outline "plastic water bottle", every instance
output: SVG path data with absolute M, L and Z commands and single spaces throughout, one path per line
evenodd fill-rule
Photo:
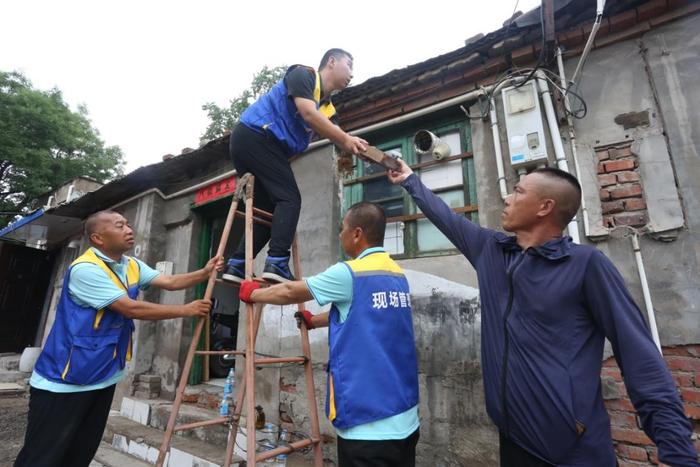
M 285 446 L 289 444 L 290 439 L 290 435 L 288 429 L 282 428 L 279 435 L 278 447 Z M 276 467 L 286 467 L 287 459 L 287 453 L 281 453 L 276 458 Z
M 219 412 L 221 416 L 228 416 L 229 414 L 229 405 L 228 396 L 224 395 L 220 404 L 220 410 Z
M 231 395 L 233 392 L 235 381 L 235 377 L 233 368 L 231 368 L 225 380 L 224 387 L 224 395 Z

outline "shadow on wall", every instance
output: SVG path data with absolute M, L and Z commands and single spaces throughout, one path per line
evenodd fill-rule
M 410 286 L 419 369 L 421 400 L 420 404 L 421 434 L 417 455 L 417 465 L 446 466 L 462 465 L 479 466 L 495 466 L 498 462 L 498 435 L 485 410 L 480 358 L 481 321 L 478 289 L 444 279 L 438 276 L 411 270 L 404 270 Z

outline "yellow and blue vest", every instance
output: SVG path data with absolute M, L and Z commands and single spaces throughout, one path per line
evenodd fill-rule
M 261 97 L 253 104 L 245 110 L 241 116 L 240 121 L 247 127 L 255 131 L 268 133 L 275 137 L 283 146 L 288 157 L 301 153 L 307 148 L 311 140 L 313 131 L 301 117 L 293 100 L 289 95 L 283 79 L 272 87 L 270 91 Z M 330 119 L 337 112 L 330 100 L 321 105 L 321 79 L 319 73 L 310 67 L 306 67 L 315 73 L 314 99 L 317 109 Z M 294 69 L 304 65 L 294 65 L 287 70 L 286 75 Z
M 329 354 L 326 414 L 335 427 L 344 429 L 397 415 L 417 405 L 419 396 L 417 360 L 408 283 L 400 268 L 386 252 L 376 252 L 359 259 L 345 262 L 353 278 L 353 296 L 348 318 L 341 323 L 338 309 L 334 305 L 331 309 L 329 324 Z
M 125 363 L 131 359 L 132 345 L 131 338 L 134 327 L 133 321 L 108 308 L 98 309 L 78 305 L 71 297 L 69 291 L 70 274 L 74 266 L 81 263 L 92 263 L 104 270 L 117 286 L 125 290 L 131 299 L 136 299 L 139 291 L 140 273 L 138 263 L 132 258 L 127 258 L 127 284 L 124 284 L 105 262 L 90 249 L 72 263 L 65 275 L 60 299 L 57 308 L 55 321 L 42 352 L 35 366 L 35 371 L 45 378 L 54 382 L 82 385 L 96 384 L 107 379 L 125 367 Z

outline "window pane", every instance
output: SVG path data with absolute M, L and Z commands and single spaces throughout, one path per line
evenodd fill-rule
M 374 201 L 389 198 L 402 196 L 402 189 L 400 185 L 392 185 L 385 177 L 363 183 L 363 201 Z
M 396 199 L 382 202 L 376 203 L 383 208 L 387 217 L 391 217 L 400 216 L 404 214 L 403 203 L 403 198 Z
M 459 185 L 463 183 L 462 170 L 462 165 L 460 160 L 440 164 L 426 168 L 420 170 L 420 178 L 427 187 L 433 190 L 451 186 Z M 460 132 L 456 131 L 440 136 L 441 140 L 449 145 L 451 149 L 451 155 L 456 155 L 461 153 Z M 429 154 L 420 155 L 420 163 L 432 161 L 432 156 Z
M 384 249 L 390 254 L 404 254 L 404 226 L 403 222 L 386 223 L 386 228 L 384 240 Z
M 417 222 L 417 233 L 418 247 L 420 251 L 430 251 L 454 248 L 451 242 L 427 219 L 419 219 Z M 442 199 L 452 208 L 464 206 L 464 195 L 462 190 L 455 190 L 437 194 Z
M 386 171 L 384 167 L 378 164 L 365 161 L 363 161 L 364 171 L 364 175 L 369 175 L 377 173 L 382 173 Z M 383 149 L 381 150 L 385 152 L 392 151 L 396 152 L 402 155 L 401 147 L 396 147 L 392 148 Z

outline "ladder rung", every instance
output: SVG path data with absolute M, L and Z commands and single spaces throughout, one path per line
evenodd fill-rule
M 262 452 L 255 457 L 255 461 L 257 462 L 274 457 L 280 454 L 287 454 L 314 444 L 318 444 L 321 440 L 308 438 L 302 440 L 291 443 L 286 446 L 277 447 L 277 448 Z
M 194 353 L 197 355 L 245 355 L 245 351 L 231 350 L 209 351 L 205 351 L 199 350 Z
M 287 363 L 306 363 L 307 361 L 306 357 L 279 357 L 275 358 L 263 358 L 255 359 L 255 364 L 258 365 L 266 364 Z
M 229 421 L 229 417 L 218 417 L 213 419 L 181 425 L 175 426 L 174 431 L 178 431 L 189 430 L 200 427 L 205 426 L 224 424 Z
M 241 286 L 239 285 L 241 284 L 222 280 L 224 279 L 217 278 L 215 281 L 217 283 L 221 283 L 221 284 L 237 288 Z M 263 285 L 274 285 L 277 283 L 270 282 L 262 278 L 254 277 L 253 276 L 252 280 L 259 283 Z
M 273 224 L 270 221 L 263 219 L 259 217 L 253 217 L 252 219 L 254 223 L 256 223 L 264 225 L 269 227 Z M 245 218 L 245 213 L 241 211 L 236 211 L 235 215 L 240 218 Z

